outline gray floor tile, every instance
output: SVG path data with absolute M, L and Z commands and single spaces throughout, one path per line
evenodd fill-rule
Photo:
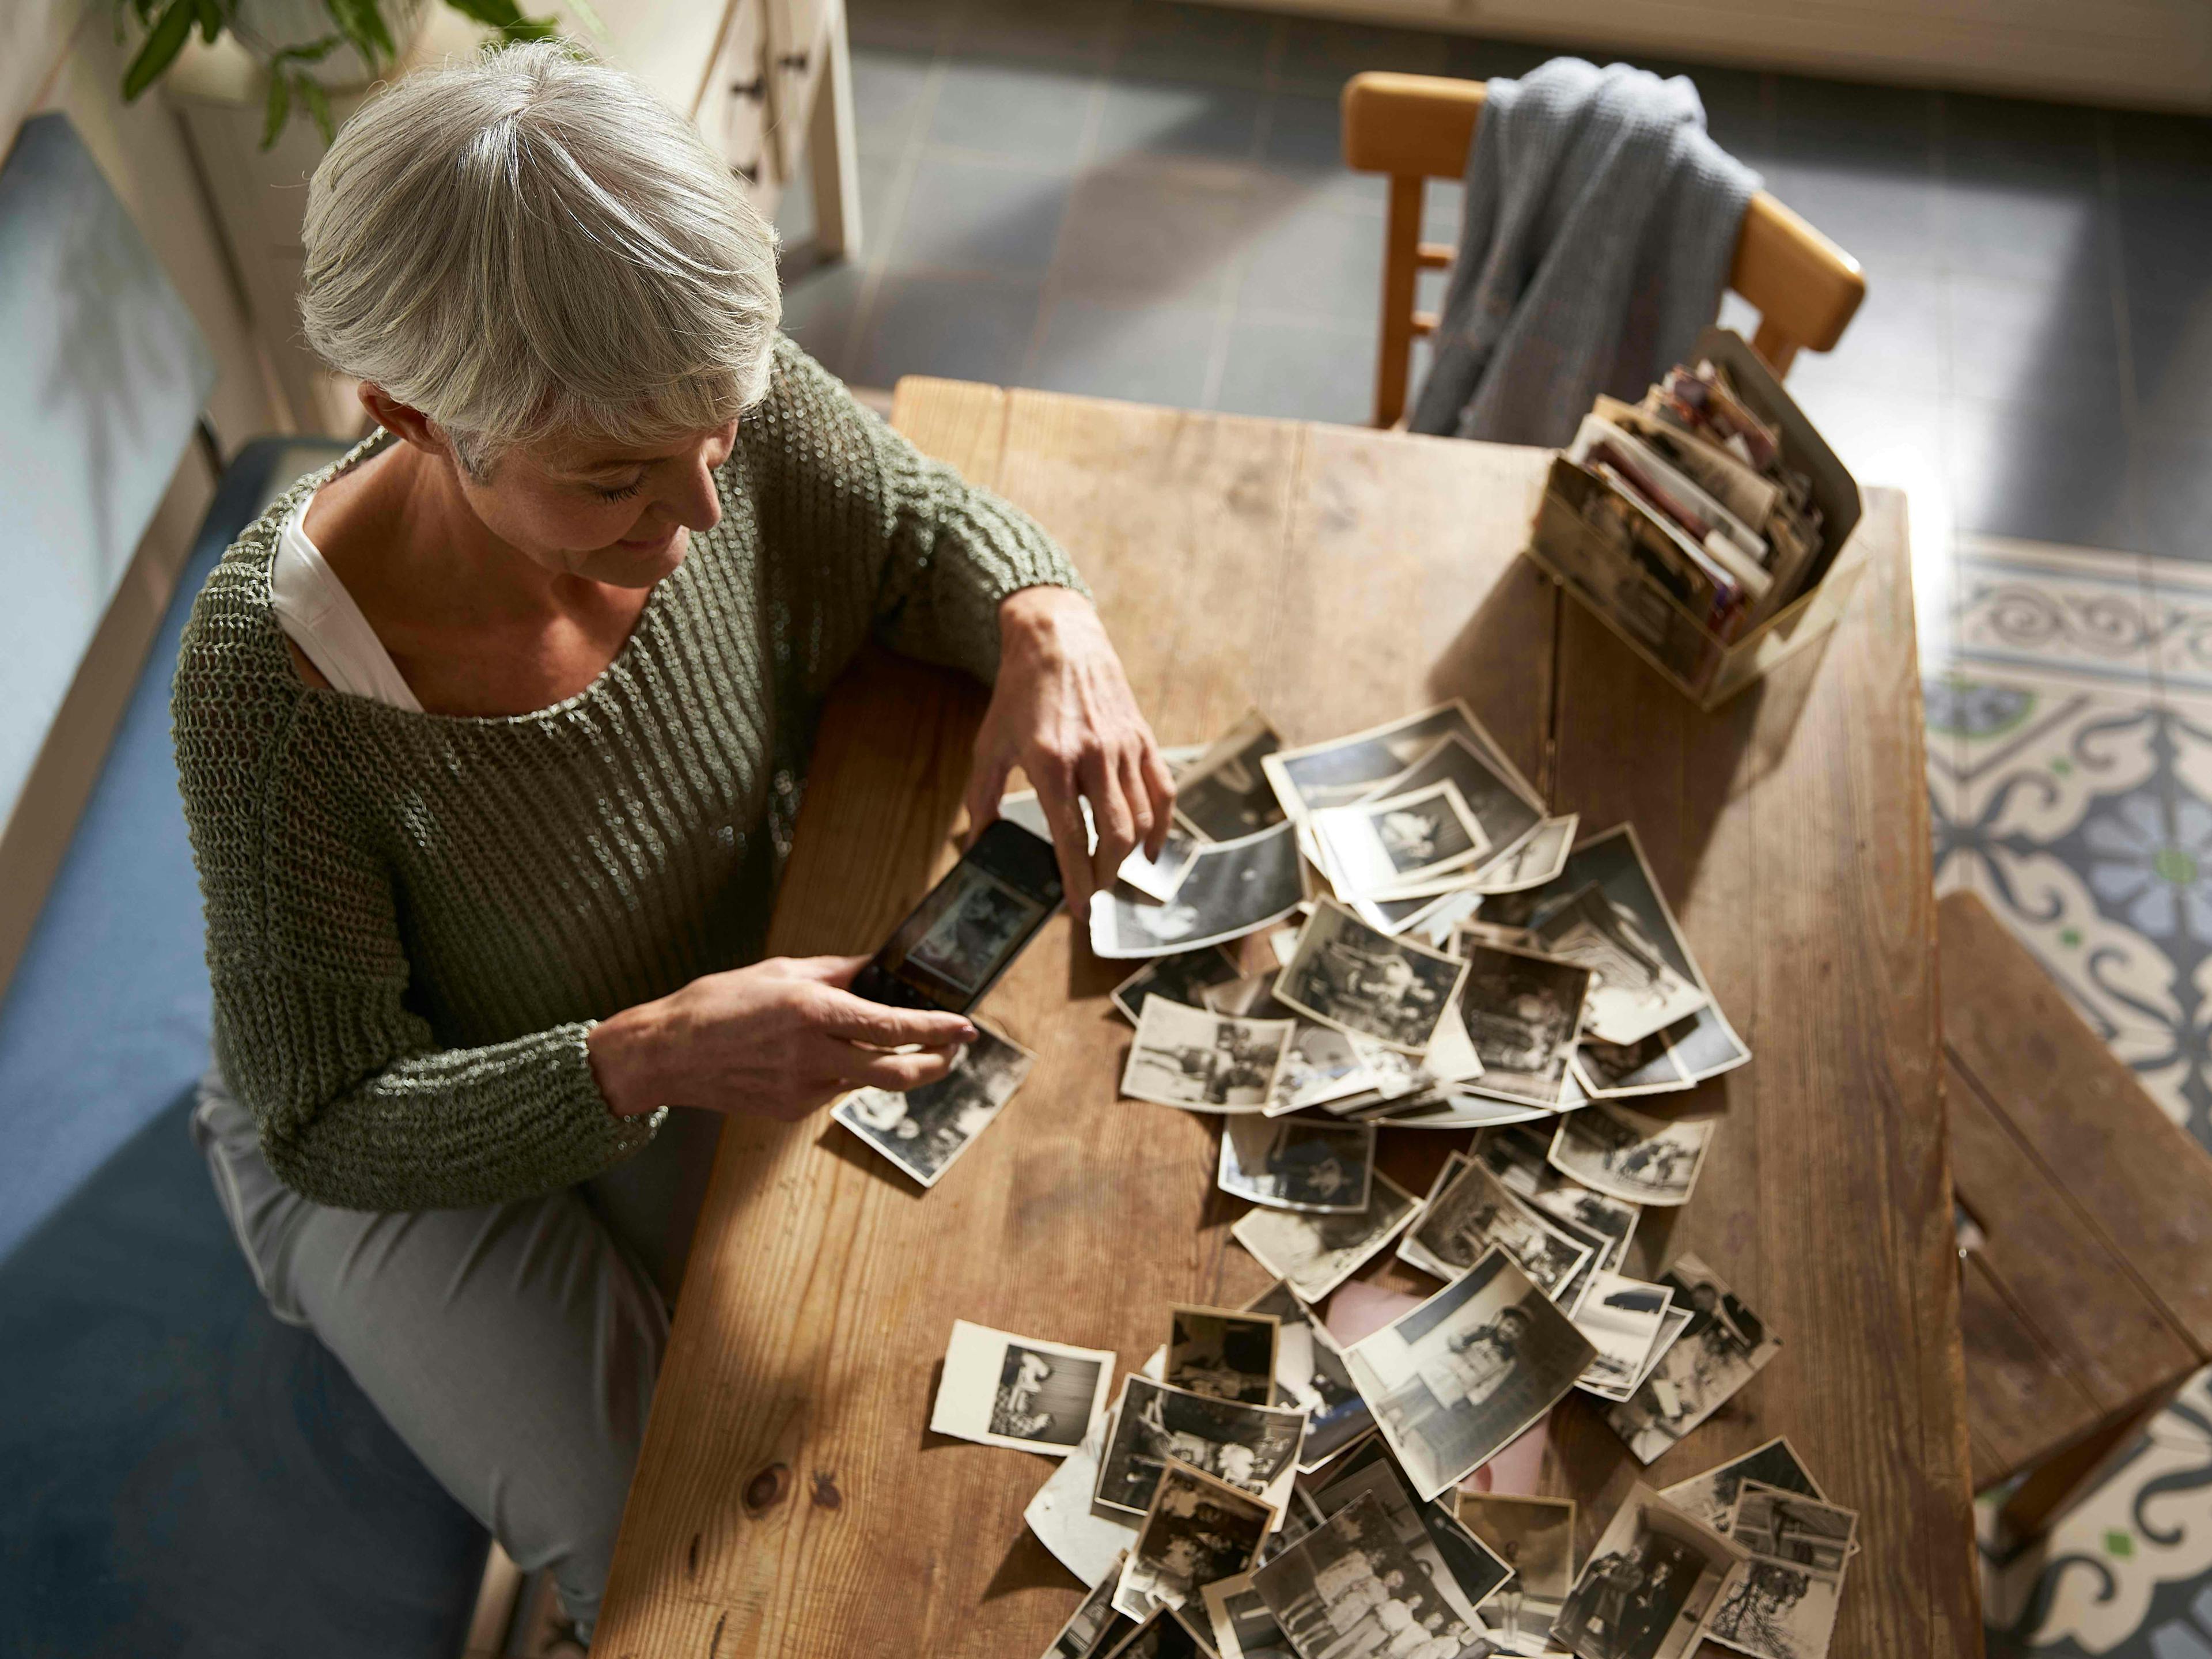
M 1121 48 L 1114 63 L 1117 73 L 1131 76 L 1221 82 L 1255 88 L 1262 84 L 1277 20 L 1269 14 L 1216 4 L 1177 3 L 1175 0 L 1136 0 L 1127 19 Z
M 2120 180 L 2117 212 L 2124 282 L 2130 305 L 2171 309 L 2196 305 L 2212 296 L 2212 172 L 2190 180 L 2163 178 L 2140 179 L 2124 172 Z
M 1881 166 L 1897 172 L 1918 167 L 1933 170 L 1938 105 L 1936 94 L 1911 88 L 1869 86 L 1787 75 L 1774 76 L 1774 153 L 1778 160 L 1839 167 Z
M 1203 404 L 1218 313 L 1213 307 L 1126 306 L 1062 296 L 1049 302 L 1036 355 L 1023 377 L 1024 383 L 1048 389 L 1182 407 L 1197 407 Z
M 1378 306 L 1384 254 L 1382 226 L 1369 215 L 1343 210 L 1324 195 L 1284 203 L 1252 239 L 1249 262 L 1237 289 L 1237 302 L 1243 308 L 1344 323 L 1375 318 Z
M 855 44 L 851 53 L 856 137 L 862 157 L 896 157 L 915 137 L 934 57 L 928 52 L 908 49 Z
M 1322 187 L 1342 204 L 1379 214 L 1386 210 L 1388 185 L 1382 174 L 1355 173 L 1343 166 L 1340 106 L 1334 98 L 1281 92 L 1271 100 L 1262 152 L 1263 164 L 1269 171 L 1296 178 L 1304 188 Z
M 2105 118 L 2117 165 L 2122 175 L 2147 186 L 2165 183 L 2200 181 L 2212 176 L 2212 120 L 2149 111 L 2107 111 Z
M 2079 418 L 2121 424 L 2124 412 L 2118 364 L 2118 337 L 2109 284 L 2091 279 L 2078 284 L 2014 283 L 1954 275 L 1947 279 L 1948 388 L 1954 394 L 1974 399 L 2065 407 Z
M 1128 0 L 964 0 L 952 27 L 948 46 L 955 53 L 1001 56 L 1103 67 L 1110 56 L 1129 6 Z
M 1072 296 L 1137 303 L 1210 304 L 1218 301 L 1249 239 L 1261 225 L 1262 203 L 1245 169 L 1203 163 L 1160 161 L 1139 170 L 1101 171 L 1085 177 L 1076 188 L 1054 266 L 1055 289 Z
M 1229 411 L 1364 425 L 1372 409 L 1375 338 L 1372 328 L 1237 317 L 1232 323 L 1218 407 Z
M 1097 76 L 1088 71 L 1047 64 L 962 59 L 946 64 L 927 134 L 929 143 L 1012 158 L 1036 166 L 1073 168 L 1081 155 Z
M 1444 66 L 1440 72 L 1456 78 L 1486 81 L 1494 78 L 1518 78 L 1566 51 L 1524 41 L 1455 34 L 1446 41 Z
M 2077 182 L 2054 176 L 2006 181 L 1970 181 L 1947 175 L 1938 205 L 1942 258 L 1949 269 L 1974 274 L 2039 281 L 2108 283 L 2113 269 L 2112 218 L 2097 181 Z
M 847 9 L 848 37 L 854 46 L 876 46 L 932 50 L 945 38 L 959 0 L 850 0 Z
M 2145 550 L 2164 556 L 2212 563 L 2212 432 L 2177 430 L 2148 431 L 2138 438 L 2130 463 L 2130 486 L 2143 526 Z
M 1877 162 L 1820 164 L 1796 161 L 1770 161 L 1761 167 L 1765 188 L 1860 261 L 1874 282 L 1893 270 L 1928 271 L 1936 269 L 1942 256 L 1937 235 L 1940 186 L 1929 171 Z
M 834 374 L 845 376 L 851 326 L 866 276 L 862 266 L 837 261 L 787 276 L 783 289 L 783 331 Z
M 1952 475 L 1954 513 L 1960 530 L 2086 547 L 2139 551 L 2142 538 L 2127 495 L 2127 439 L 2116 423 L 2055 413 L 1951 399 L 1947 407 L 1947 446 Z
M 2134 306 L 2127 317 L 2139 431 L 2178 427 L 2212 431 L 2212 305 L 2177 310 Z
M 1365 70 L 1388 70 L 1437 75 L 1447 73 L 1446 41 L 1440 34 L 1319 18 L 1299 17 L 1285 19 L 1283 48 L 1277 72 L 1283 85 L 1334 95 L 1353 74 Z
M 1942 141 L 1945 168 L 1952 176 L 1987 181 L 2068 179 L 2094 186 L 2102 173 L 2097 112 L 2083 106 L 1948 92 L 1943 95 Z
M 1833 352 L 1800 354 L 1790 377 L 1793 390 L 1805 385 L 1852 386 L 1886 392 L 1899 402 L 1934 404 L 1944 392 L 1946 349 L 1943 304 L 1947 286 L 1942 276 L 1930 273 L 1893 270 L 1870 276 L 1866 298 Z
M 1109 161 L 1136 155 L 1198 156 L 1245 161 L 1254 155 L 1264 94 L 1255 88 L 1192 82 L 1130 77 L 1119 72 L 1106 84 L 1091 159 Z
M 1006 165 L 929 155 L 918 166 L 885 261 L 891 270 L 1041 274 L 1050 262 L 1066 204 L 1070 183 L 1063 177 Z
M 1041 284 L 1034 282 L 982 281 L 969 277 L 887 277 L 873 307 L 848 378 L 855 384 L 890 389 L 902 374 L 922 374 L 1006 384 L 1018 378 L 1034 334 L 1040 305 Z

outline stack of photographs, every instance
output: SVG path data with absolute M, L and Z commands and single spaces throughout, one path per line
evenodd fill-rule
M 1649 1464 L 1674 1446 L 1742 1388 L 1774 1357 L 1782 1345 L 1763 1322 L 1699 1258 L 1685 1253 L 1658 1281 L 1672 1291 L 1672 1310 L 1690 1316 L 1631 1397 L 1608 1412 L 1607 1419 L 1640 1462 Z
M 1781 1487 L 1748 1480 L 1742 1483 L 1727 1534 L 1748 1555 L 1741 1573 L 1724 1593 L 1705 1632 L 1711 1640 L 1759 1659 L 1822 1659 L 1832 1635 L 1847 1561 L 1856 1547 L 1856 1513 Z
M 1550 1629 L 1552 1644 L 1585 1659 L 1685 1659 L 1692 1653 L 1724 1595 L 1740 1577 L 1747 1552 L 1729 1538 L 1686 1516 L 1641 1483 L 1633 1486 L 1596 1546 Z
M 1277 1079 L 1288 1054 L 1293 1028 L 1291 1021 L 1237 1018 L 1190 1007 L 1157 994 L 1146 997 L 1121 1085 L 1123 1096 L 1208 1113 L 1263 1112 L 1275 1093 Z
M 1462 1491 L 1457 1494 L 1457 1515 L 1465 1528 L 1512 1570 L 1483 1609 L 1483 1616 L 1498 1650 L 1514 1655 L 1540 1655 L 1553 1651 L 1549 1632 L 1574 1583 L 1574 1534 L 1577 1508 L 1572 1500 Z

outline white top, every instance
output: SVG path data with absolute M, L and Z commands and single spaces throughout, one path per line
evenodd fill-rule
M 422 712 L 420 704 L 358 606 L 304 530 L 304 518 L 313 496 L 311 492 L 282 526 L 271 574 L 272 608 L 283 630 L 335 690 L 412 712 Z

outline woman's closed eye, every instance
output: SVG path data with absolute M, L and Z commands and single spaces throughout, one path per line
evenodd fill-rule
M 641 492 L 643 482 L 642 477 L 627 484 L 618 487 L 592 486 L 592 492 L 605 501 L 616 501 L 630 498 Z

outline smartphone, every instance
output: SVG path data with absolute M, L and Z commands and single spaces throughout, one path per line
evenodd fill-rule
M 1012 823 L 1000 818 L 987 827 L 952 870 L 921 902 L 853 982 L 854 994 L 880 1004 L 967 1013 L 997 981 L 1065 896 L 1052 844 Z

